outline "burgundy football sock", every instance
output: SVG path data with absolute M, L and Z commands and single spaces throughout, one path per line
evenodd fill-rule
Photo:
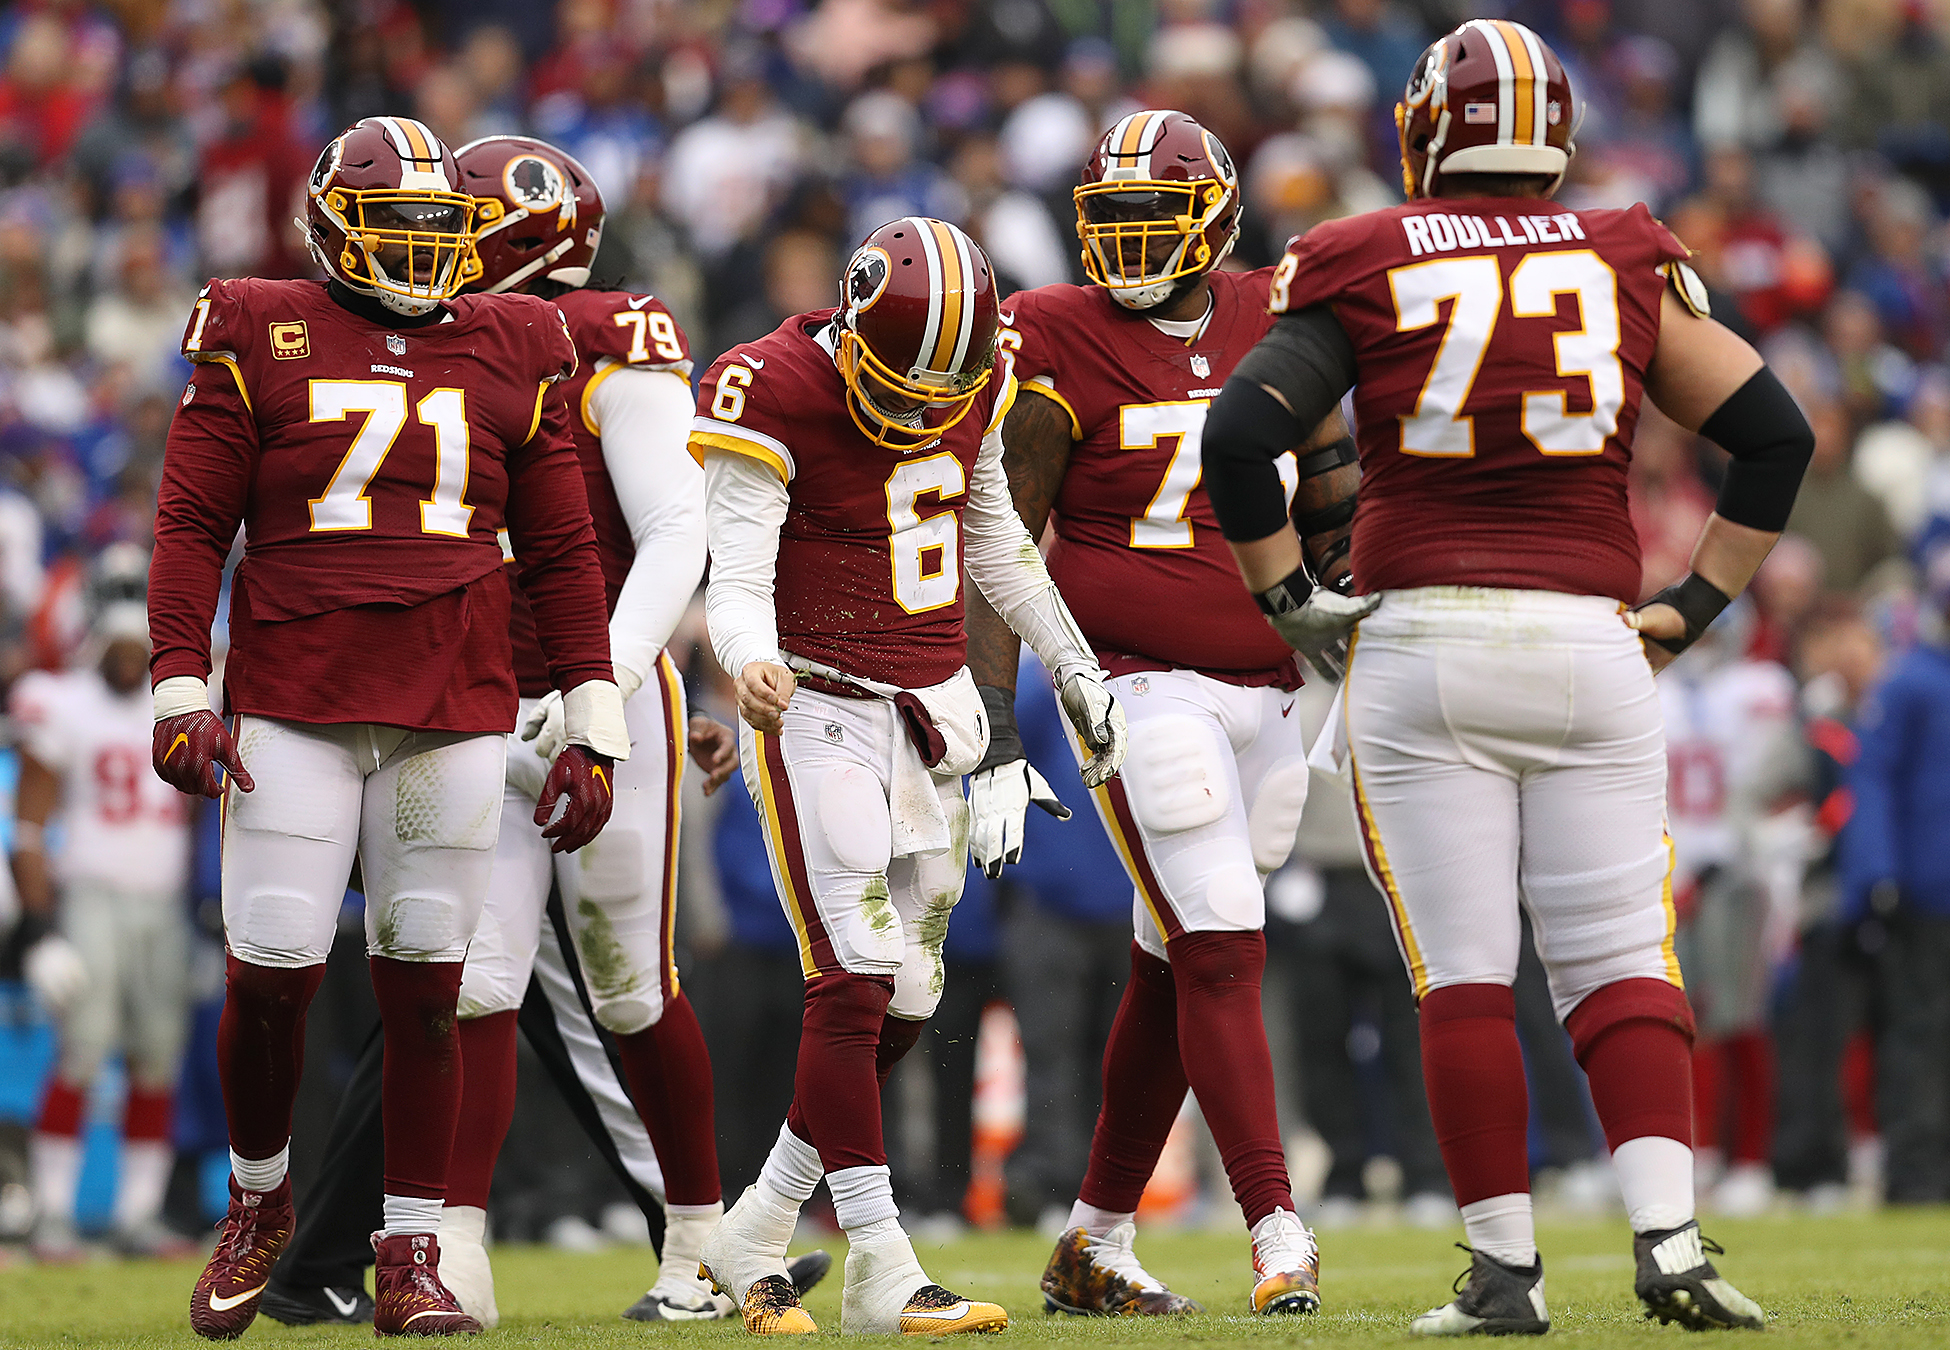
M 168 1090 L 145 1089 L 131 1085 L 125 1101 L 123 1121 L 123 1136 L 128 1141 L 166 1141 L 170 1138 L 173 1110 L 173 1094 Z
M 303 1069 L 305 1013 L 324 976 L 324 964 L 293 968 L 252 965 L 226 952 L 226 993 L 217 1033 L 218 1064 L 232 1149 L 241 1157 L 254 1160 L 272 1158 L 286 1147 L 291 1135 L 292 1108 Z
M 1171 967 L 1132 942 L 1131 971 L 1105 1048 L 1102 1105 L 1092 1138 L 1089 1164 L 1078 1196 L 1084 1204 L 1113 1213 L 1135 1212 L 1189 1088 L 1180 1056 L 1177 998 Z
M 79 1136 L 86 1105 L 85 1094 L 57 1073 L 49 1079 L 35 1125 L 36 1132 L 51 1136 L 74 1137 Z
M 817 1148 L 826 1174 L 853 1167 L 886 1165 L 876 1065 L 886 1011 L 894 990 L 892 979 L 841 973 L 818 977 L 807 983 L 790 1128 Z
M 1522 1055 L 1516 1029 L 1512 988 L 1498 984 L 1462 984 L 1432 990 L 1422 998 L 1419 1010 L 1422 1062 L 1431 1117 L 1458 1206 L 1530 1189 L 1527 1153 L 1528 1098 Z
M 1695 1106 L 1693 1146 L 1702 1149 L 1720 1148 L 1726 1101 L 1724 1094 L 1727 1062 L 1723 1042 L 1702 1040 L 1693 1049 L 1690 1066 Z
M 916 1044 L 926 1026 L 926 1022 L 899 1018 L 890 1013 L 883 1020 L 876 1055 L 876 1075 L 879 1085 L 884 1088 L 894 1068 Z
M 517 1077 L 517 1010 L 510 1010 L 459 1021 L 458 1033 L 462 1067 L 460 1103 L 451 1156 L 446 1175 L 446 1204 L 487 1208 L 494 1169 L 514 1113 Z
M 1179 1047 L 1185 1073 L 1218 1149 L 1234 1194 L 1250 1227 L 1278 1208 L 1294 1210 L 1277 1115 L 1273 1075 L 1262 1010 L 1261 987 L 1266 951 L 1263 932 L 1186 932 L 1169 941 L 1170 966 L 1177 985 Z
M 615 1037 L 633 1101 L 654 1146 L 665 1179 L 668 1203 L 680 1205 L 710 1205 L 722 1198 L 715 1139 L 713 1079 L 709 1055 L 697 1018 L 687 996 L 680 992 L 666 1002 L 662 1019 L 641 1031 Z
M 1773 1138 L 1776 1067 L 1773 1044 L 1766 1032 L 1752 1031 L 1737 1033 L 1726 1042 L 1730 1064 L 1733 1069 L 1732 1124 L 1729 1140 L 1728 1161 L 1737 1164 L 1753 1164 L 1769 1162 Z
M 1684 992 L 1663 980 L 1646 978 L 1620 981 L 1600 988 L 1581 1001 L 1564 1023 L 1572 1036 L 1574 1052 L 1589 1081 L 1593 1102 L 1611 1149 L 1640 1136 L 1663 1136 L 1691 1146 L 1693 1125 L 1693 1019 Z
M 463 1082 L 461 1051 L 456 1011 L 463 968 L 462 962 L 410 962 L 374 955 L 369 962 L 383 1026 L 382 1118 L 385 1141 L 384 1191 L 386 1195 L 439 1200 L 446 1195 L 446 1179 L 455 1139 Z

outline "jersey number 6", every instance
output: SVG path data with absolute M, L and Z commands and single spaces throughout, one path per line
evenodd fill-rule
M 1556 374 L 1562 378 L 1583 377 L 1591 390 L 1591 412 L 1572 413 L 1563 389 L 1523 395 L 1521 429 L 1537 450 L 1546 455 L 1598 455 L 1614 432 L 1625 397 L 1623 371 L 1617 354 L 1621 336 L 1616 273 L 1590 249 L 1528 254 L 1513 270 L 1508 285 L 1511 317 L 1555 317 L 1559 295 L 1576 295 L 1583 327 L 1554 334 Z M 1445 332 L 1412 414 L 1401 416 L 1401 449 L 1407 454 L 1428 457 L 1468 457 L 1476 454 L 1473 417 L 1463 412 L 1493 339 L 1503 306 L 1504 288 L 1499 262 L 1491 256 L 1439 259 L 1398 267 L 1387 273 L 1399 333 L 1418 331 L 1439 323 L 1441 301 L 1451 301 Z

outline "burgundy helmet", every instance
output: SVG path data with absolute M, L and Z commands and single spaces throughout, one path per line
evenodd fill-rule
M 1151 308 L 1170 299 L 1180 281 L 1215 269 L 1231 250 L 1239 232 L 1238 176 L 1229 153 L 1219 139 L 1186 113 L 1168 110 L 1143 110 L 1124 117 L 1107 132 L 1083 170 L 1082 182 L 1074 191 L 1083 266 L 1091 280 L 1107 288 L 1118 303 L 1136 311 Z
M 526 289 L 539 278 L 572 288 L 586 286 L 607 213 L 601 193 L 590 174 L 573 156 L 545 142 L 527 136 L 499 135 L 475 139 L 455 152 L 462 184 L 479 201 L 474 260 L 467 265 L 465 289 L 490 294 Z
M 330 142 L 319 156 L 308 182 L 306 216 L 299 223 L 315 261 L 340 283 L 405 315 L 424 314 L 460 290 L 466 263 L 473 251 L 474 199 L 463 190 L 453 155 L 426 125 L 410 118 L 388 116 L 364 118 Z
M 1577 113 L 1569 80 L 1557 56 L 1530 28 L 1509 20 L 1478 19 L 1467 22 L 1429 46 L 1419 60 L 1396 112 L 1406 193 L 1410 199 L 1435 196 L 1438 183 L 1445 174 L 1508 174 L 1548 176 L 1555 191 L 1573 155 Z
M 929 218 L 903 217 L 880 227 L 855 251 L 843 275 L 835 360 L 849 393 L 848 408 L 860 430 L 875 444 L 910 451 L 930 446 L 965 416 L 992 373 L 999 318 L 993 275 L 983 250 L 957 226 Z

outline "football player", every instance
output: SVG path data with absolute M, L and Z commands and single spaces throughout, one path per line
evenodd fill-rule
M 1007 497 L 999 428 L 1017 389 L 1007 362 L 995 369 L 998 314 L 992 274 L 982 250 L 956 226 L 909 216 L 876 229 L 847 264 L 838 308 L 805 313 L 719 358 L 700 385 L 690 444 L 705 466 L 711 569 L 706 615 L 717 661 L 737 679 L 743 776 L 765 825 L 775 883 L 799 941 L 806 993 L 793 1106 L 761 1174 L 704 1244 L 703 1266 L 756 1333 L 814 1331 L 781 1263 L 800 1208 L 824 1176 L 850 1243 L 840 1321 L 848 1333 L 997 1331 L 1008 1323 L 1002 1307 L 963 1299 L 927 1279 L 898 1220 L 883 1141 L 879 1089 L 940 1001 L 943 940 L 965 880 L 968 815 L 959 782 L 986 750 L 987 720 L 965 661 L 963 571 L 1053 671 L 1065 711 L 1091 756 L 1083 776 L 1093 786 L 1116 772 L 1124 751 L 1123 714 Z
M 15 797 L 12 868 L 24 915 L 25 972 L 55 1014 L 57 1057 L 29 1146 L 38 1216 L 31 1247 L 43 1262 L 81 1258 L 72 1219 L 82 1160 L 81 1130 L 90 1086 L 111 1050 L 123 1052 L 128 1083 L 114 1207 L 115 1245 L 128 1254 L 170 1254 L 185 1248 L 157 1219 L 173 1161 L 170 1112 L 188 1028 L 189 922 L 183 899 L 190 857 L 188 803 L 141 767 L 153 725 L 144 680 L 149 654 L 147 618 L 141 601 L 147 555 L 126 543 L 105 552 L 90 589 L 96 602 L 85 660 L 68 672 L 28 672 L 13 688 L 10 708 L 20 735 L 20 775 Z
M 1135 886 L 1132 970 L 1104 1055 L 1104 1098 L 1080 1195 L 1041 1281 L 1048 1308 L 1076 1313 L 1155 1316 L 1199 1309 L 1144 1270 L 1134 1251 L 1136 1209 L 1189 1087 L 1213 1133 L 1252 1237 L 1255 1313 L 1313 1312 L 1319 1304 L 1316 1242 L 1294 1213 L 1259 996 L 1265 960 L 1263 882 L 1290 854 L 1309 783 L 1301 721 L 1291 716 L 1299 661 L 1238 589 L 1234 565 L 1200 484 L 1199 439 L 1210 400 L 1271 323 L 1264 304 L 1271 273 L 1218 271 L 1239 234 L 1238 176 L 1221 141 L 1183 112 L 1145 109 L 1120 119 L 1097 146 L 1074 193 L 1088 286 L 1054 285 L 1012 295 L 1004 312 L 1021 392 L 1004 425 L 1005 462 L 1016 506 L 1034 536 L 1055 520 L 1049 570 L 1073 608 L 1131 722 L 1132 748 L 1120 778 L 1100 785 L 1093 798 Z M 972 664 L 996 732 L 971 784 L 973 857 L 993 876 L 1020 854 L 1027 805 L 1067 815 L 1025 758 L 1012 710 L 1019 643 L 999 620 L 976 604 L 970 620 Z M 1353 447 L 1333 413 L 1284 473 L 1307 482 L 1300 527 L 1321 542 L 1315 565 L 1342 576 L 1350 510 L 1317 497 L 1351 490 Z
M 1433 43 L 1420 58 L 1398 110 L 1407 205 L 1321 225 L 1291 244 L 1274 277 L 1269 308 L 1281 317 L 1214 402 L 1203 450 L 1208 488 L 1245 580 L 1293 642 L 1316 643 L 1353 624 L 1306 608 L 1314 588 L 1280 497 L 1274 458 L 1354 388 L 1362 474 L 1352 560 L 1363 607 L 1344 687 L 1345 716 L 1328 746 L 1351 770 L 1371 869 L 1389 904 L 1418 1001 L 1429 1105 L 1474 1256 L 1457 1299 L 1415 1320 L 1418 1333 L 1543 1332 L 1548 1326 L 1526 1169 L 1526 1090 L 1512 1003 L 1521 904 L 1529 911 L 1554 1002 L 1589 1081 L 1635 1235 L 1636 1292 L 1650 1315 L 1696 1328 L 1762 1326 L 1762 1311 L 1718 1274 L 1694 1217 L 1689 1009 L 1674 951 L 1670 843 L 1664 832 L 1666 762 L 1653 672 L 1684 650 L 1749 582 L 1788 518 L 1813 441 L 1806 420 L 1748 344 L 1714 321 L 1684 246 L 1644 209 L 1568 211 L 1550 201 L 1570 162 L 1577 107 L 1559 59 L 1523 25 L 1475 19 Z M 1634 608 L 1642 576 L 1625 481 L 1641 397 L 1734 456 L 1686 577 Z
M 197 365 L 166 445 L 150 592 L 155 770 L 178 789 L 226 799 L 222 880 L 228 983 L 218 1045 L 232 1153 L 231 1204 L 216 1250 L 192 1294 L 191 1325 L 207 1338 L 242 1334 L 293 1221 L 286 1157 L 308 1004 L 318 985 L 355 855 L 361 865 L 373 983 L 386 1030 L 384 1227 L 375 1235 L 377 1332 L 435 1334 L 479 1330 L 439 1280 L 437 1231 L 462 1087 L 455 1012 L 463 965 L 493 868 L 509 729 L 517 711 L 500 531 L 506 525 L 555 686 L 564 692 L 566 744 L 549 768 L 534 815 L 559 852 L 588 844 L 609 817 L 613 763 L 629 755 L 623 703 L 611 673 L 599 555 L 559 384 L 577 372 L 576 353 L 559 310 L 531 295 L 461 297 L 477 208 L 447 148 L 418 121 L 365 118 L 327 145 L 309 179 L 303 230 L 327 281 L 211 281 L 194 306 L 182 350 Z M 242 525 L 246 543 L 233 586 L 223 706 L 236 717 L 235 741 L 208 703 L 209 638 L 223 562 Z

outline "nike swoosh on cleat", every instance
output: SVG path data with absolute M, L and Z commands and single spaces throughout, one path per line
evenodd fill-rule
M 656 1303 L 661 1320 L 718 1320 L 723 1316 L 714 1308 L 693 1309 L 684 1307 L 664 1298 L 657 1298 Z
M 628 307 L 633 310 L 641 310 L 653 297 L 645 295 L 632 298 L 627 303 Z
M 970 1308 L 968 1301 L 963 1301 L 950 1308 L 921 1310 L 907 1309 L 900 1314 L 904 1318 L 920 1318 L 943 1321 L 954 1321 L 966 1316 Z
M 209 1308 L 216 1312 L 226 1312 L 255 1297 L 266 1287 L 262 1284 L 243 1293 L 221 1299 L 212 1289 L 207 1298 Z
M 448 1316 L 455 1315 L 451 1310 L 443 1309 L 428 1309 L 411 1315 L 404 1319 L 402 1325 L 407 1325 L 421 1318 L 431 1316 Z
M 351 1316 L 357 1308 L 357 1300 L 342 1300 L 334 1289 L 327 1287 L 323 1291 L 328 1300 L 341 1316 Z

